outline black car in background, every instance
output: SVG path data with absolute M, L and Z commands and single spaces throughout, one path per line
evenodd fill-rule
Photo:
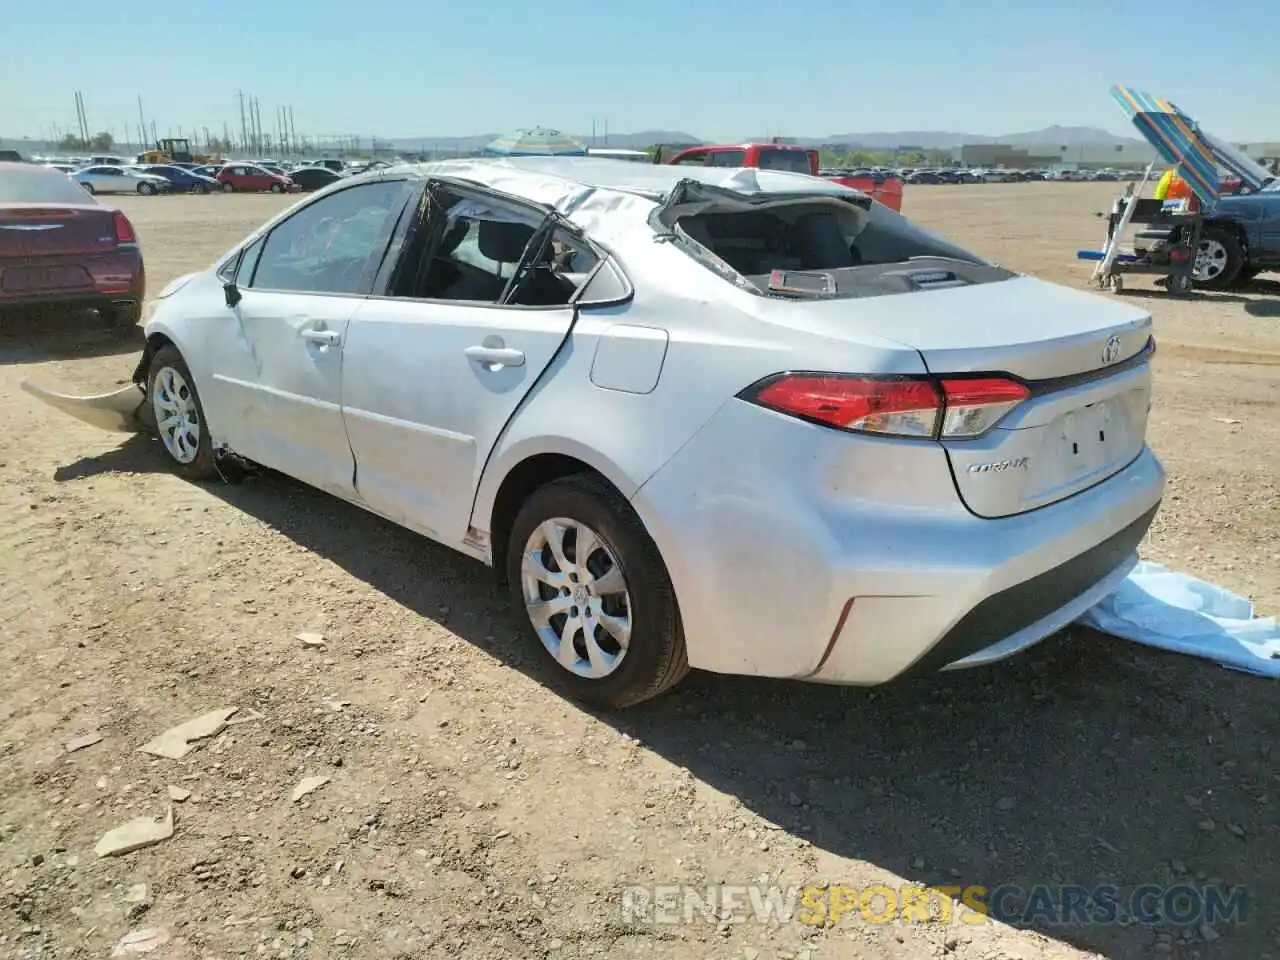
M 304 166 L 290 171 L 288 175 L 303 191 L 309 192 L 321 189 L 343 178 L 339 174 L 325 167 L 315 166 Z

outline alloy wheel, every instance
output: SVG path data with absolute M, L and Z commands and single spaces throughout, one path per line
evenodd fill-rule
M 1226 268 L 1229 260 L 1228 253 L 1225 246 L 1217 240 L 1209 238 L 1200 241 L 1194 263 L 1194 277 L 1196 281 L 1202 283 L 1211 282 L 1221 275 Z
M 182 375 L 174 367 L 165 366 L 158 371 L 153 381 L 152 400 L 157 429 L 168 453 L 179 463 L 185 465 L 192 463 L 199 454 L 201 424 L 199 412 L 193 391 Z
M 526 543 L 521 564 L 522 594 L 529 619 L 547 651 L 564 669 L 586 679 L 601 679 L 617 671 L 626 655 L 632 631 L 632 602 L 624 572 L 612 547 L 594 529 L 579 521 L 557 516 L 543 522 L 531 532 Z

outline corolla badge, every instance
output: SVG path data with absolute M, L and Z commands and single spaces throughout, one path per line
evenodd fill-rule
M 1118 335 L 1112 335 L 1107 340 L 1101 352 L 1101 360 L 1103 364 L 1113 364 L 1120 358 L 1121 348 L 1121 341 Z
M 1024 456 L 993 462 L 971 464 L 968 468 L 968 472 L 973 474 L 990 473 L 1000 473 L 1020 469 L 1025 470 L 1029 468 L 1029 457 Z

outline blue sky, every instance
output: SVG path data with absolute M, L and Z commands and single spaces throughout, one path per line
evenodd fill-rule
M 531 0 L 474 0 L 444 4 L 428 0 L 216 0 L 116 4 L 95 0 L 5 3 L 5 54 L 0 60 L 0 136 L 37 135 L 74 126 L 73 90 L 83 91 L 91 130 L 137 128 L 139 94 L 162 136 L 171 128 L 239 128 L 237 90 L 258 95 L 266 130 L 276 105 L 291 104 L 298 133 L 405 137 L 479 134 L 538 124 L 589 134 L 593 119 L 619 133 L 664 127 L 711 139 L 763 134 L 814 136 L 848 132 L 938 130 L 1000 134 L 1059 124 L 1096 126 L 1128 134 L 1127 122 L 1106 91 L 1120 81 L 1172 99 L 1216 133 L 1238 141 L 1280 139 L 1280 62 L 1275 53 L 1280 17 L 1271 0 L 1244 0 L 1087 3 L 1083 0 L 920 0 L 899 4 L 832 3 L 828 0 L 677 0 L 538 2 Z

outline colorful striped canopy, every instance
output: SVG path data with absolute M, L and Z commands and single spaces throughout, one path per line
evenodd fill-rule
M 510 135 L 499 137 L 488 144 L 483 151 L 486 155 L 515 157 L 524 156 L 587 156 L 588 150 L 583 144 L 557 130 L 540 127 L 521 129 Z
M 1138 130 L 1167 162 L 1178 167 L 1180 174 L 1203 203 L 1211 203 L 1218 198 L 1221 167 L 1238 176 L 1253 190 L 1257 190 L 1270 178 L 1265 169 L 1236 149 L 1203 131 L 1198 124 L 1172 103 L 1126 86 L 1115 85 L 1110 93 L 1127 113 Z

